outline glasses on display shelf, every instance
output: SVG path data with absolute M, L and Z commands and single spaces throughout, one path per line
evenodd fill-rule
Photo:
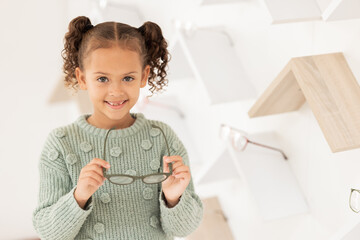
M 140 179 L 145 183 L 148 184 L 156 184 L 165 181 L 168 177 L 172 175 L 172 162 L 170 162 L 169 165 L 169 171 L 168 173 L 164 172 L 160 172 L 141 176 L 136 176 L 125 174 L 108 174 L 106 173 L 107 169 L 103 167 L 103 171 L 104 177 L 108 179 L 111 183 L 119 185 L 125 185 L 133 183 L 135 180 Z M 157 126 L 152 124 L 152 127 L 160 129 L 161 132 L 164 137 L 168 153 L 168 156 L 170 156 L 170 151 L 169 146 L 167 140 L 163 131 L 160 127 Z M 106 146 L 106 142 L 109 132 L 116 128 L 111 128 L 107 133 L 105 138 L 104 147 L 103 158 L 105 161 Z
M 249 140 L 246 133 L 238 129 L 236 129 L 225 124 L 221 124 L 220 128 L 220 132 L 219 134 L 221 139 L 226 140 L 230 140 L 234 149 L 238 151 L 244 151 L 248 143 L 249 143 L 262 147 L 274 150 L 280 152 L 285 160 L 287 160 L 288 159 L 284 152 L 280 149 L 265 145 Z
M 354 213 L 359 213 L 360 211 L 360 190 L 351 188 L 350 196 L 349 201 L 349 205 L 352 211 L 356 212 Z

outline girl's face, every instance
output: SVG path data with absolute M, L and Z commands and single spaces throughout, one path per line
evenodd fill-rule
M 140 57 L 137 52 L 116 46 L 109 48 L 100 48 L 93 51 L 90 54 L 84 61 L 84 73 L 77 67 L 75 71 L 80 88 L 84 90 L 88 90 L 89 96 L 94 108 L 94 113 L 89 117 L 88 121 L 94 123 L 97 127 L 109 129 L 110 127 L 122 128 L 130 126 L 134 121 L 130 114 L 130 110 L 136 103 L 139 97 L 140 89 L 146 86 L 147 81 L 150 70 L 150 66 L 148 64 L 142 72 Z M 121 106 L 113 106 L 109 103 L 118 104 L 126 100 Z

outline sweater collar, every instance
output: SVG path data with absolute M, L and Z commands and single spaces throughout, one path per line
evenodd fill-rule
M 137 132 L 145 125 L 146 119 L 143 113 L 131 113 L 130 111 L 130 114 L 135 120 L 133 124 L 129 127 L 121 129 L 115 129 L 110 131 L 108 137 L 111 138 L 127 137 L 128 136 L 133 135 Z M 92 115 L 90 114 L 81 114 L 76 121 L 76 122 L 80 128 L 93 135 L 95 135 L 99 137 L 105 137 L 107 132 L 110 130 L 96 127 L 88 123 L 86 119 L 90 116 Z

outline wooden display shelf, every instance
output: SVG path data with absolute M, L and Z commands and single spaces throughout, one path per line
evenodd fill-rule
M 315 116 L 332 151 L 337 152 L 348 150 L 360 147 L 360 88 L 343 54 L 342 52 L 292 58 L 284 68 L 251 108 L 248 113 L 251 118 L 256 117 L 298 110 L 306 100 L 307 101 Z

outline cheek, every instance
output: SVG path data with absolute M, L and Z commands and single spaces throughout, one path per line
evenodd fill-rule
M 139 97 L 140 89 L 133 89 L 131 92 L 131 97 L 135 102 Z
M 89 97 L 94 101 L 104 101 L 104 93 L 103 95 L 104 90 L 95 86 L 91 86 L 93 87 L 88 88 Z

